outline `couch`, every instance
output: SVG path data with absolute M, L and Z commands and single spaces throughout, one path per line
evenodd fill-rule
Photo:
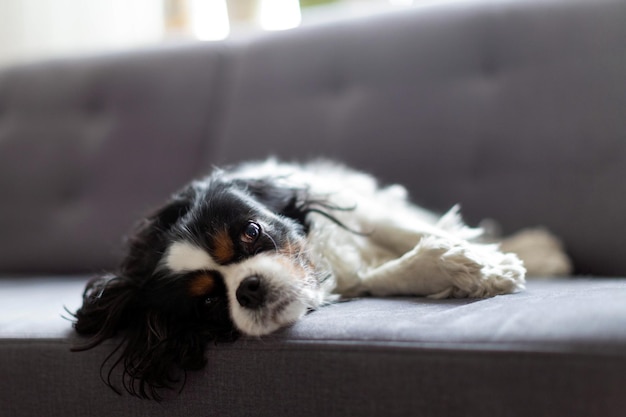
M 622 0 L 469 0 L 425 3 L 408 10 L 220 43 L 196 43 L 18 65 L 0 72 L 0 416 L 38 416 L 621 416 L 626 415 L 626 122 L 626 2 Z M 183 391 L 167 392 L 161 403 L 113 393 L 101 380 L 101 366 L 116 341 L 80 354 L 69 351 L 77 340 L 68 314 L 80 305 L 83 287 L 90 276 L 115 267 L 123 253 L 123 237 L 135 221 L 192 178 L 208 173 L 211 167 L 270 155 L 293 161 L 325 156 L 374 173 L 384 182 L 406 184 L 414 202 L 440 212 L 459 202 L 468 224 L 495 218 L 505 235 L 527 227 L 544 226 L 560 237 L 574 264 L 574 275 L 552 279 L 530 278 L 524 292 L 486 299 L 364 298 L 333 304 L 310 314 L 296 324 L 273 335 L 210 346 L 205 370 L 188 373 Z

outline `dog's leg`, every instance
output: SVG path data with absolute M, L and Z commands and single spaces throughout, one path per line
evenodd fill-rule
M 462 220 L 457 205 L 440 218 L 407 204 L 401 200 L 386 200 L 382 198 L 375 200 L 377 204 L 357 206 L 363 209 L 349 213 L 354 217 L 345 219 L 347 223 L 351 220 L 356 222 L 365 235 L 359 238 L 352 236 L 353 247 L 358 247 L 359 261 L 345 255 L 345 250 L 339 251 L 340 256 L 335 255 L 336 245 L 328 245 L 319 249 L 326 252 L 325 257 L 331 259 L 337 275 L 337 292 L 345 296 L 368 294 L 381 296 L 390 295 L 421 295 L 439 298 L 450 297 L 485 297 L 514 292 L 523 288 L 525 271 L 521 261 L 515 254 L 506 254 L 498 250 L 497 245 L 487 245 L 472 241 L 482 236 L 482 229 L 469 228 Z M 388 203 L 385 207 L 382 202 Z
M 398 258 L 361 273 L 358 292 L 379 296 L 394 295 L 421 295 L 435 298 L 456 297 L 485 297 L 514 292 L 523 288 L 525 270 L 517 255 L 501 253 L 496 246 L 471 243 L 459 240 L 452 240 L 436 236 L 429 236 L 421 239 L 414 248 Z
M 427 213 L 429 217 L 424 217 L 423 212 L 407 204 L 401 212 L 379 217 L 365 216 L 361 219 L 361 229 L 369 233 L 368 237 L 376 244 L 395 252 L 400 256 L 413 248 L 424 236 L 434 236 L 452 241 L 470 241 L 481 236 L 484 231 L 480 228 L 471 228 L 464 223 L 459 212 L 459 205 L 454 206 L 440 218 L 436 218 L 433 214 Z

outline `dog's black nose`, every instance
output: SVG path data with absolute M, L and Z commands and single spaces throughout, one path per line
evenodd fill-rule
M 265 299 L 265 290 L 261 282 L 261 279 L 257 276 L 249 276 L 241 282 L 236 292 L 236 297 L 240 305 L 243 307 L 251 309 L 256 309 L 264 303 Z

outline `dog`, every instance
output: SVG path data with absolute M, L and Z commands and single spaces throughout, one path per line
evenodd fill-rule
M 524 290 L 526 269 L 517 254 L 502 252 L 497 245 L 481 242 L 482 230 L 464 225 L 457 205 L 441 217 L 410 203 L 405 188 L 398 185 L 381 187 L 373 177 L 332 162 L 320 161 L 305 164 L 285 163 L 273 159 L 216 170 L 210 176 L 190 183 L 159 209 L 139 223 L 128 239 L 128 251 L 117 272 L 93 278 L 86 286 L 81 307 L 73 314 L 76 332 L 91 337 L 74 351 L 88 350 L 121 333 L 120 343 L 107 360 L 115 359 L 104 381 L 119 393 L 111 381 L 113 369 L 122 363 L 124 388 L 136 397 L 159 398 L 160 388 L 172 388 L 183 372 L 203 368 L 207 343 L 234 340 L 238 335 L 263 336 L 296 322 L 306 314 L 340 297 L 406 295 L 433 297 L 488 297 Z

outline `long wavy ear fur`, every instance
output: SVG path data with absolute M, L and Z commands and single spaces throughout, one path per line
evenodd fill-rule
M 91 336 L 87 343 L 78 347 L 73 347 L 73 351 L 81 351 L 90 349 L 98 345 L 107 339 L 114 337 L 128 322 L 130 311 L 129 307 L 136 295 L 137 287 L 129 280 L 114 276 L 96 277 L 89 281 L 83 294 L 83 304 L 74 315 L 76 319 L 74 323 L 74 328 L 79 334 Z
M 211 337 L 211 332 L 216 330 L 216 320 L 180 320 L 179 316 L 158 311 L 140 300 L 142 290 L 130 280 L 115 276 L 96 278 L 88 283 L 84 296 L 84 304 L 76 313 L 75 329 L 81 334 L 92 335 L 85 345 L 74 347 L 73 351 L 83 351 L 94 347 L 119 333 L 121 337 L 119 343 L 112 353 L 106 358 L 101 368 L 101 377 L 108 386 L 118 393 L 112 380 L 113 370 L 121 363 L 123 371 L 121 381 L 125 390 L 133 395 L 144 398 L 160 399 L 159 389 L 172 388 L 180 381 L 178 370 L 194 370 L 201 369 L 205 362 L 204 354 L 206 343 Z M 231 328 L 227 317 L 223 323 L 226 328 Z M 105 375 L 104 370 L 108 362 L 112 362 Z
M 178 219 L 190 210 L 193 189 L 188 189 L 173 198 L 170 202 L 140 223 L 129 240 L 128 251 L 117 274 L 97 277 L 87 283 L 83 296 L 83 304 L 74 314 L 74 328 L 79 334 L 90 336 L 86 343 L 72 347 L 72 351 L 84 351 L 95 347 L 121 333 L 121 342 L 103 364 L 103 369 L 108 361 L 114 361 L 103 381 L 118 393 L 111 381 L 113 369 L 121 363 L 124 369 L 122 379 L 124 387 L 129 393 L 141 397 L 159 399 L 157 389 L 171 386 L 178 379 L 170 373 L 178 366 L 184 369 L 198 369 L 203 365 L 205 339 L 201 329 L 193 328 L 193 322 L 183 326 L 174 322 L 175 318 L 165 316 L 147 303 L 145 283 L 155 272 L 160 256 L 167 244 L 167 233 Z

